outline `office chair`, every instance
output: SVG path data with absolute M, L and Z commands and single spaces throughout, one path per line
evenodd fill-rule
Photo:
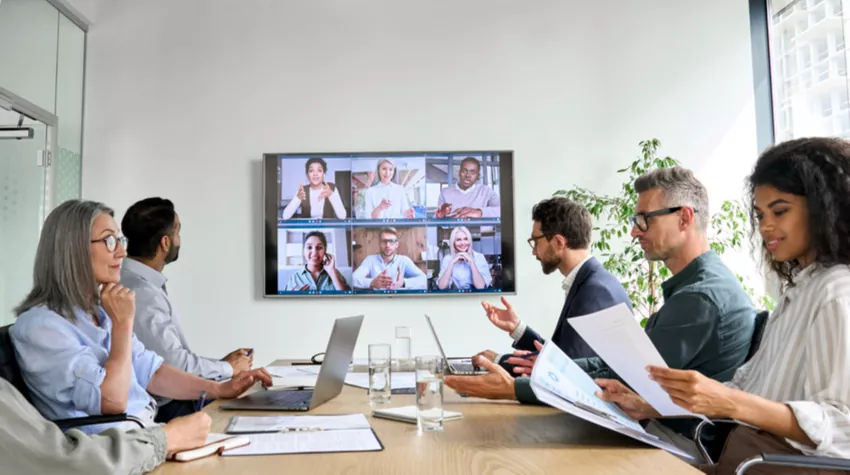
M 0 376 L 9 382 L 32 404 L 31 397 L 20 371 L 10 334 L 11 325 L 0 327 Z M 143 428 L 144 424 L 141 420 L 133 416 L 122 413 L 123 414 L 89 416 L 85 417 L 65 419 L 51 421 L 61 429 L 66 429 L 90 425 L 131 421 Z
M 757 465 L 769 465 L 830 470 L 850 470 L 850 460 L 823 456 L 816 456 L 781 454 L 762 453 L 745 460 L 736 468 L 736 475 L 744 475 L 747 470 Z M 703 420 L 698 424 L 695 430 L 694 440 L 700 453 L 708 463 L 713 463 L 719 456 L 727 436 L 740 423 L 730 419 L 715 419 L 710 422 Z M 769 311 L 762 311 L 756 315 L 754 332 L 751 345 L 745 361 L 749 361 L 757 351 L 761 344 L 764 332 L 768 319 Z M 712 427 L 719 434 L 724 434 L 724 437 L 715 437 L 712 444 L 704 444 L 703 437 L 703 429 L 707 426 Z

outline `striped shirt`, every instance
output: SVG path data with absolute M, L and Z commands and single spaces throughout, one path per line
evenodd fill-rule
M 794 284 L 788 287 L 768 320 L 761 346 L 751 360 L 739 368 L 732 380 L 727 385 L 767 399 L 785 403 L 792 409 L 801 428 L 816 445 L 815 449 L 788 439 L 790 444 L 805 454 L 850 458 L 850 267 L 841 265 L 826 268 L 814 263 L 794 276 Z

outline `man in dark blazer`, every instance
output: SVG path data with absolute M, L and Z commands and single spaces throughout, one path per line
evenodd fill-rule
M 581 205 L 563 197 L 546 199 L 534 206 L 532 211 L 533 229 L 528 242 L 533 250 L 533 254 L 541 264 L 543 272 L 548 275 L 557 270 L 565 277 L 563 284 L 566 298 L 552 338 L 553 342 L 573 359 L 598 356 L 566 321 L 568 318 L 587 315 L 624 302 L 631 310 L 631 304 L 621 283 L 600 264 L 590 253 L 592 222 L 591 214 Z M 486 302 L 481 302 L 488 317 L 495 326 L 510 334 L 515 349 L 535 351 L 534 341 L 542 343 L 544 339 L 535 331 L 520 320 L 511 304 L 503 297 L 504 309 Z M 513 375 L 513 366 L 506 360 L 512 355 L 499 355 L 490 349 L 479 354 L 494 362 L 498 362 Z

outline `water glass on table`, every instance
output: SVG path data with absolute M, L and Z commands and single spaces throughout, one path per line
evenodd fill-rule
M 389 403 L 391 398 L 391 348 L 389 344 L 369 344 L 368 349 L 369 394 L 369 400 L 371 405 Z
M 409 327 L 397 326 L 395 329 L 395 347 L 394 351 L 397 363 L 398 371 L 409 371 L 411 363 L 411 331 Z
M 443 359 L 436 356 L 421 356 L 415 358 L 416 396 L 417 414 L 417 424 L 419 432 L 428 431 L 442 431 L 444 418 L 443 409 Z

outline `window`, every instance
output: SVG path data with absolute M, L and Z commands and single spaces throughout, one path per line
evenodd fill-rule
M 818 113 L 822 117 L 828 117 L 832 115 L 832 97 L 829 95 L 823 96 L 818 99 L 818 103 L 817 105 L 819 109 Z
M 812 46 L 814 51 L 815 61 L 819 62 L 827 58 L 830 53 L 827 38 L 817 38 L 812 41 Z
M 850 138 L 850 100 L 848 96 L 850 85 L 847 74 L 846 47 L 847 39 L 841 19 L 843 14 L 843 0 L 767 0 L 767 29 L 769 44 L 766 52 L 770 73 L 773 90 L 770 98 L 763 99 L 765 103 L 773 102 L 772 117 L 773 140 L 777 142 L 804 136 L 841 136 Z

